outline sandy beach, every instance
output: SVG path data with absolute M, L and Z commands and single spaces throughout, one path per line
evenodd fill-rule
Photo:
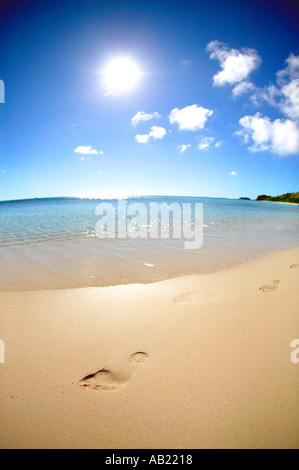
M 0 388 L 1 411 L 0 448 L 7 448 L 210 448 L 297 448 L 299 444 L 298 365 L 291 362 L 291 342 L 298 337 L 298 312 L 299 248 L 272 254 L 260 259 L 215 273 L 183 277 L 146 285 L 136 284 L 110 287 L 24 292 L 0 292 L 0 337 L 5 343 L 5 364 L 0 364 Z
M 299 205 L 298 203 L 287 202 L 277 201 L 268 201 L 266 202 L 271 202 L 277 204 L 283 204 L 297 206 Z

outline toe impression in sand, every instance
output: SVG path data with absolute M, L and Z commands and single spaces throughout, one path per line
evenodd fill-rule
M 145 363 L 148 359 L 149 357 L 147 353 L 143 352 L 136 352 L 130 356 L 130 362 L 137 363 Z

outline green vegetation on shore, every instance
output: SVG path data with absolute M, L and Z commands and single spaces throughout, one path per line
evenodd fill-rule
M 270 197 L 272 196 L 263 195 L 259 195 L 256 200 L 259 201 L 265 201 L 284 202 L 295 203 L 299 203 L 299 192 L 295 192 L 297 193 L 288 193 L 278 196 Z

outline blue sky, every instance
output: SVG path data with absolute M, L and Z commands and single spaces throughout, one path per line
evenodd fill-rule
M 263 1 L 127 1 L 81 0 L 65 1 L 30 1 L 24 2 L 8 2 L 1 7 L 4 26 L 1 33 L 2 53 L 0 77 L 5 83 L 5 103 L 0 104 L 1 135 L 0 158 L 0 200 L 40 197 L 72 196 L 87 197 L 116 197 L 130 195 L 174 195 L 232 197 L 248 196 L 253 198 L 264 193 L 273 195 L 299 190 L 299 12 L 296 1 L 273 2 Z M 137 83 L 130 90 L 120 91 L 104 82 L 106 67 L 119 57 L 129 59 L 141 71 Z

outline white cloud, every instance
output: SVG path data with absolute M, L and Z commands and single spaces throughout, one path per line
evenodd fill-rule
M 295 79 L 282 87 L 281 91 L 284 97 L 284 99 L 281 104 L 281 109 L 284 114 L 288 117 L 295 119 L 299 118 L 299 79 Z
M 290 54 L 286 61 L 287 65 L 284 69 L 276 73 L 277 81 L 277 86 L 272 84 L 269 85 L 263 88 L 256 88 L 254 93 L 251 99 L 255 105 L 257 105 L 264 101 L 277 108 L 287 117 L 295 120 L 299 119 L 299 55 L 297 56 Z
M 260 88 L 256 87 L 254 91 L 254 93 L 250 98 L 252 102 L 256 105 L 259 105 L 264 101 L 271 105 L 271 106 L 278 107 L 278 104 L 277 99 L 281 96 L 281 92 L 280 91 L 276 86 L 271 84 L 263 88 Z
M 156 140 L 157 139 L 161 139 L 165 136 L 167 132 L 166 132 L 165 128 L 156 126 L 152 126 L 150 131 L 149 133 L 149 137 L 151 137 Z
M 220 148 L 223 144 L 223 142 L 221 141 L 217 141 L 215 144 L 215 148 Z
M 251 91 L 255 88 L 253 84 L 253 83 L 250 82 L 246 80 L 244 81 L 242 81 L 235 86 L 232 91 L 232 94 L 234 98 L 236 98 Z
M 145 134 L 145 135 L 138 134 L 135 136 L 135 140 L 139 143 L 147 143 L 149 139 L 149 135 Z
M 94 149 L 90 146 L 78 146 L 75 150 L 74 148 L 74 152 L 81 154 L 98 154 L 99 152 L 95 149 Z
M 231 176 L 240 176 L 235 172 L 237 171 L 232 171 L 228 174 Z
M 263 117 L 259 112 L 254 116 L 244 116 L 239 122 L 242 129 L 236 133 L 244 138 L 245 143 L 250 144 L 249 150 L 253 152 L 260 151 L 270 151 L 278 155 L 283 156 L 299 154 L 299 129 L 297 124 L 293 121 L 289 119 L 284 120 L 278 119 L 272 122 L 268 116 Z
M 291 53 L 286 61 L 287 65 L 283 70 L 277 72 L 276 76 L 277 78 L 277 82 L 280 86 L 284 85 L 287 81 L 291 81 L 296 78 L 299 78 L 299 55 L 297 56 Z
M 162 139 L 167 133 L 165 129 L 166 128 L 155 126 L 156 125 L 152 126 L 149 133 L 141 135 L 142 134 L 138 134 L 135 136 L 135 140 L 139 143 L 148 143 L 149 139 L 152 138 L 155 140 L 160 139 Z
M 262 150 L 270 150 L 270 145 L 272 126 L 271 121 L 269 117 L 263 117 L 259 112 L 254 116 L 245 116 L 239 120 L 239 123 L 243 129 L 237 133 L 241 135 L 246 143 L 249 143 L 250 137 L 255 145 L 249 149 L 253 151 Z
M 203 137 L 197 147 L 198 150 L 207 150 L 210 146 L 214 139 L 213 137 Z
M 184 145 L 180 145 L 176 148 L 182 153 L 185 152 L 187 149 L 191 147 L 191 144 L 185 144 L 187 145 L 182 144 Z
M 235 49 L 231 49 L 224 43 L 215 40 L 210 42 L 207 47 L 207 49 L 210 53 L 210 58 L 218 60 L 220 64 L 221 70 L 213 78 L 213 82 L 215 86 L 222 86 L 228 83 L 228 84 L 233 85 L 247 79 L 252 72 L 259 67 L 261 63 L 261 59 L 256 50 L 248 48 L 243 48 L 239 50 Z
M 286 155 L 299 154 L 299 129 L 294 122 L 288 119 L 283 122 L 279 119 L 276 119 L 272 126 L 273 132 L 272 139 L 273 143 L 272 145 L 273 151 L 281 155 Z
M 0 174 L 4 175 L 6 173 L 5 169 L 0 169 Z
M 160 118 L 161 116 L 158 112 L 148 113 L 142 112 L 144 111 L 139 111 L 132 117 L 131 121 L 133 126 L 136 127 L 137 124 L 141 121 L 148 121 L 154 118 Z
M 194 131 L 199 129 L 203 129 L 207 120 L 213 113 L 213 111 L 196 105 L 195 104 L 181 109 L 175 108 L 170 112 L 169 119 L 171 124 L 177 123 L 180 130 L 189 130 Z

